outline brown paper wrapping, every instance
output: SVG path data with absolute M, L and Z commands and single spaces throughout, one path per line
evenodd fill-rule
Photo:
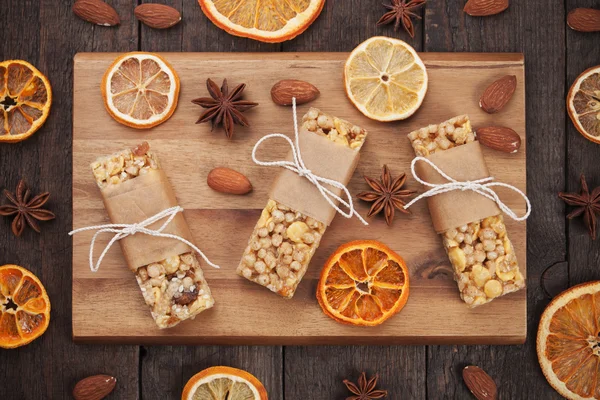
M 459 227 L 472 222 L 479 221 L 487 217 L 498 215 L 501 211 L 495 202 L 471 190 L 456 190 L 427 198 L 429 209 L 434 227 L 437 233 L 442 233 L 450 229 Z M 489 173 L 478 141 L 475 141 L 440 152 L 432 154 L 426 157 L 431 161 L 441 170 L 449 176 L 458 181 L 471 181 L 489 177 Z M 416 171 L 421 179 L 434 185 L 449 182 L 429 165 L 423 162 L 418 162 L 415 166 Z
M 126 224 L 139 223 L 151 217 L 164 210 L 178 205 L 175 195 L 169 182 L 163 171 L 151 169 L 148 173 L 120 183 L 116 185 L 111 185 L 101 190 L 104 203 L 112 224 Z M 139 268 L 154 262 L 159 262 L 169 257 L 192 251 L 189 246 L 175 239 L 152 236 L 140 233 L 119 240 L 123 253 L 130 269 L 134 272 Z M 178 213 L 171 222 L 162 232 L 177 235 L 191 242 L 193 241 L 191 233 L 182 213 Z M 146 227 L 150 229 L 158 229 L 165 221 L 167 217 Z
M 346 186 L 352 176 L 359 160 L 359 152 L 335 143 L 322 136 L 317 135 L 304 129 L 299 132 L 300 152 L 306 168 L 316 175 L 325 178 L 335 180 Z M 284 169 L 276 178 L 271 190 L 269 198 L 283 205 L 321 222 L 328 226 L 336 215 L 336 211 L 319 192 L 318 188 L 304 177 L 300 177 L 297 173 Z M 328 185 L 322 185 L 339 196 L 342 190 Z M 294 160 L 291 151 L 287 159 Z

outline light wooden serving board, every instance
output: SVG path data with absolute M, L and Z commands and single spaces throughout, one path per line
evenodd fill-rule
M 364 127 L 370 132 L 348 190 L 354 195 L 368 188 L 361 176 L 379 176 L 382 165 L 387 164 L 395 176 L 404 171 L 409 174 L 413 151 L 406 136 L 409 131 L 467 113 L 475 128 L 487 125 L 505 125 L 519 132 L 523 144 L 518 154 L 511 155 L 487 149 L 483 151 L 491 174 L 499 180 L 526 190 L 526 158 L 524 60 L 522 54 L 421 53 L 429 74 L 429 90 L 420 111 L 406 121 L 391 123 L 372 122 L 353 107 L 344 94 L 342 74 L 346 53 L 264 53 L 260 54 L 164 53 L 179 75 L 182 84 L 178 108 L 170 120 L 152 130 L 138 131 L 116 123 L 104 109 L 100 88 L 101 77 L 117 53 L 88 53 L 75 56 L 73 128 L 73 228 L 110 223 L 88 164 L 96 158 L 147 141 L 157 153 L 183 208 L 197 245 L 223 269 L 217 270 L 204 265 L 205 274 L 216 301 L 215 307 L 169 330 L 157 329 L 131 271 L 127 268 L 118 245 L 111 247 L 98 272 L 90 272 L 88 257 L 91 232 L 76 235 L 73 240 L 73 339 L 79 342 L 148 344 L 339 344 L 448 343 L 515 344 L 524 342 L 526 335 L 526 290 L 497 299 L 490 304 L 471 310 L 461 301 L 440 238 L 433 231 L 425 200 L 412 208 L 412 216 L 397 215 L 392 227 L 387 227 L 382 216 L 371 219 L 369 226 L 337 216 L 327 231 L 293 300 L 287 300 L 236 275 L 235 270 L 254 226 L 267 201 L 269 188 L 279 169 L 254 165 L 250 157 L 253 146 L 263 135 L 274 132 L 293 134 L 291 108 L 275 106 L 270 97 L 270 87 L 280 79 L 293 78 L 311 81 L 322 93 L 312 104 L 299 106 L 299 119 L 311 105 Z M 405 259 L 411 274 L 410 296 L 406 308 L 379 327 L 367 328 L 340 325 L 323 314 L 314 296 L 319 274 L 327 257 L 342 243 L 358 239 L 375 239 L 387 244 Z M 246 98 L 261 104 L 246 113 L 252 127 L 236 127 L 233 140 L 228 140 L 220 128 L 211 133 L 209 124 L 194 124 L 203 109 L 191 103 L 192 98 L 208 96 L 205 81 L 210 77 L 219 84 L 226 77 L 230 86 L 247 82 Z M 491 116 L 478 109 L 479 96 L 489 83 L 509 73 L 517 76 L 518 85 L 514 97 L 502 112 Z M 209 170 L 223 165 L 247 174 L 255 189 L 247 196 L 222 195 L 211 190 L 205 183 Z M 507 228 L 523 270 L 526 265 L 526 225 L 506 218 Z M 289 149 L 283 140 L 265 143 L 263 154 L 270 153 L 273 160 L 282 159 Z M 504 201 L 521 215 L 525 205 L 516 195 L 502 191 Z M 107 234 L 97 240 L 95 255 L 99 255 L 111 236 Z M 370 205 L 354 198 L 359 212 L 365 216 Z M 422 192 L 422 187 L 409 176 L 408 187 Z

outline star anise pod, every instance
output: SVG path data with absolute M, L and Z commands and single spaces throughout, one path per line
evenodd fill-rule
M 358 385 L 353 383 L 346 379 L 343 382 L 346 386 L 350 392 L 356 395 L 347 397 L 346 400 L 368 400 L 385 398 L 387 395 L 387 390 L 380 390 L 375 388 L 378 380 L 378 375 L 375 375 L 372 379 L 367 380 L 365 371 L 359 376 Z
M 596 240 L 596 233 L 597 217 L 600 212 L 600 187 L 597 187 L 590 193 L 583 173 L 580 178 L 581 182 L 581 189 L 579 194 L 575 193 L 569 193 L 561 192 L 557 195 L 569 205 L 578 207 L 567 215 L 567 219 L 572 219 L 583 214 L 584 218 L 584 222 L 593 240 Z
M 13 204 L 8 204 L 0 206 L 0 216 L 10 216 L 15 215 L 12 225 L 12 231 L 15 236 L 20 236 L 23 232 L 27 223 L 32 229 L 39 233 L 40 229 L 36 220 L 42 221 L 46 221 L 56 218 L 53 212 L 40 208 L 48 201 L 50 194 L 46 192 L 29 199 L 31 193 L 23 179 L 18 184 L 14 194 L 5 189 L 3 195 Z
M 387 225 L 391 226 L 395 213 L 395 209 L 410 215 L 410 211 L 404 209 L 405 201 L 402 199 L 414 195 L 415 191 L 403 189 L 402 188 L 406 180 L 406 174 L 402 173 L 397 179 L 392 179 L 388 166 L 384 164 L 382 172 L 381 179 L 378 181 L 364 175 L 365 180 L 373 190 L 362 192 L 357 195 L 359 199 L 373 203 L 368 214 L 369 217 L 377 214 L 383 210 Z
M 392 0 L 392 5 L 383 4 L 389 11 L 381 17 L 381 19 L 377 22 L 377 26 L 384 25 L 395 21 L 394 30 L 398 30 L 400 23 L 409 35 L 414 39 L 414 26 L 411 17 L 421 19 L 421 16 L 413 11 L 422 6 L 426 3 L 426 0 Z
M 240 100 L 243 94 L 246 84 L 240 84 L 233 89 L 230 94 L 227 82 L 225 78 L 220 89 L 211 79 L 207 79 L 207 88 L 211 97 L 203 97 L 192 100 L 193 103 L 207 109 L 198 119 L 197 124 L 212 121 L 212 130 L 221 123 L 224 128 L 227 136 L 231 140 L 234 130 L 234 124 L 245 126 L 249 126 L 248 120 L 244 117 L 242 113 L 258 105 L 258 103 L 242 100 Z

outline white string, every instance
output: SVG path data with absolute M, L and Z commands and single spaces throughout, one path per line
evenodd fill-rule
M 480 179 L 473 181 L 458 181 L 452 178 L 445 173 L 429 159 L 422 157 L 417 157 L 412 160 L 411 167 L 411 171 L 414 178 L 423 185 L 433 188 L 418 196 L 403 207 L 407 209 L 412 205 L 421 199 L 456 190 L 460 190 L 464 191 L 469 190 L 473 191 L 495 202 L 503 212 L 516 221 L 522 221 L 528 218 L 531 212 L 531 204 L 528 198 L 522 191 L 515 187 L 501 182 L 492 182 L 495 178 L 489 177 Z M 520 217 L 515 214 L 515 212 L 502 202 L 496 192 L 490 187 L 499 186 L 508 188 L 516 192 L 522 196 L 526 203 L 526 214 Z M 441 184 L 433 184 L 422 180 L 417 174 L 414 167 L 419 160 L 427 163 L 449 182 Z
M 80 232 L 91 230 L 96 230 L 90 244 L 89 260 L 90 268 L 93 272 L 97 271 L 104 257 L 115 242 L 129 236 L 138 233 L 142 233 L 151 236 L 169 238 L 177 240 L 186 244 L 194 250 L 211 266 L 215 268 L 220 268 L 219 266 L 211 262 L 198 247 L 187 240 L 179 236 L 162 232 L 172 221 L 178 213 L 183 212 L 183 208 L 179 206 L 175 206 L 164 210 L 149 218 L 141 222 L 132 224 L 109 224 L 85 227 L 68 232 L 70 236 Z M 107 232 L 115 234 L 104 249 L 94 266 L 93 260 L 93 252 L 96 239 L 99 235 Z M 166 221 L 157 230 L 147 229 L 146 227 L 168 216 Z
M 277 166 L 285 168 L 305 178 L 317 187 L 321 194 L 336 211 L 346 218 L 351 218 L 355 216 L 365 225 L 369 225 L 358 213 L 354 208 L 353 201 L 348 189 L 341 182 L 319 176 L 312 173 L 305 165 L 301 154 L 299 142 L 299 137 L 296 108 L 296 100 L 294 97 L 292 105 L 295 137 L 295 144 L 285 135 L 278 133 L 269 134 L 260 139 L 255 145 L 252 152 L 252 158 L 255 163 L 262 166 Z M 294 161 L 261 161 L 257 159 L 256 154 L 257 150 L 262 143 L 268 139 L 280 137 L 287 141 L 291 147 Z M 329 185 L 342 190 L 348 199 L 348 202 L 325 187 L 321 183 Z M 335 204 L 334 199 L 348 208 L 348 212 L 344 211 Z

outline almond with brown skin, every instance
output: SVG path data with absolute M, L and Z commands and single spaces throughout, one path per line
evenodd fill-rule
M 576 8 L 569 12 L 567 19 L 567 23 L 570 28 L 577 31 L 584 32 L 595 32 L 600 31 L 600 9 L 582 8 Z
M 517 82 L 516 76 L 512 75 L 508 75 L 499 79 L 486 88 L 480 99 L 479 105 L 487 113 L 492 114 L 501 110 L 510 100 L 516 90 Z
M 497 400 L 497 386 L 491 377 L 482 369 L 476 366 L 468 366 L 463 369 L 462 375 L 466 385 L 474 396 L 479 400 Z
M 300 105 L 311 101 L 317 98 L 321 92 L 313 85 L 305 81 L 289 79 L 290 80 L 283 80 L 278 82 L 272 87 L 271 92 L 272 99 L 276 104 L 284 106 L 292 105 L 292 99 L 296 97 L 296 104 Z
M 240 195 L 248 193 L 252 190 L 252 186 L 249 180 L 243 174 L 231 169 L 223 167 L 219 167 L 214 169 L 208 174 L 207 181 L 208 186 L 214 190 L 223 193 Z
M 521 141 L 520 137 L 513 129 L 505 127 L 485 127 L 477 129 L 476 136 L 479 142 L 489 148 L 508 153 L 516 153 L 521 145 Z
M 181 21 L 181 16 L 178 10 L 167 5 L 150 3 L 146 3 L 137 6 L 134 11 L 135 16 L 143 23 L 155 29 L 164 29 L 172 27 Z
M 498 14 L 506 10 L 509 6 L 509 0 L 468 0 L 463 10 L 466 13 L 471 16 L 488 16 Z
M 108 4 L 100 0 L 77 0 L 74 4 L 72 9 L 75 14 L 82 19 L 88 22 L 103 26 L 114 26 L 120 24 L 120 19 L 115 9 Z
M 73 391 L 73 397 L 77 400 L 100 400 L 104 398 L 113 391 L 116 384 L 116 378 L 108 375 L 94 375 L 81 380 L 76 385 Z

